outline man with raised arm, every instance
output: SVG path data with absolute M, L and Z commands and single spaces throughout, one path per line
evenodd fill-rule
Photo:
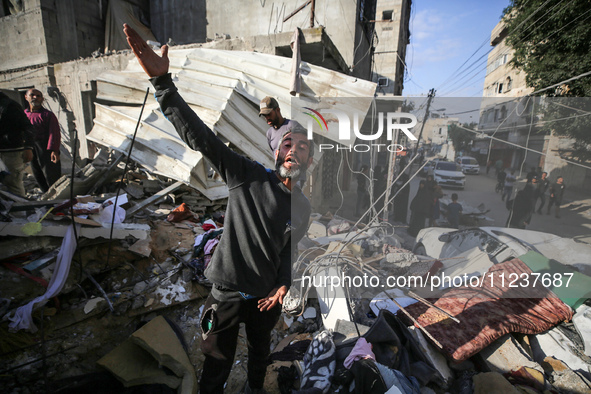
M 262 392 L 270 344 L 270 334 L 280 315 L 282 302 L 291 282 L 291 260 L 295 252 L 295 247 L 307 229 L 311 206 L 296 184 L 298 178 L 312 162 L 313 144 L 307 137 L 304 129 L 293 129 L 283 137 L 275 153 L 276 169 L 271 170 L 232 151 L 217 137 L 189 107 L 179 94 L 168 72 L 168 46 L 162 46 L 162 56 L 157 55 L 132 28 L 124 24 L 124 30 L 129 44 L 156 90 L 156 97 L 164 114 L 173 124 L 178 133 L 188 146 L 201 152 L 211 163 L 227 184 L 229 193 L 223 236 L 204 274 L 214 284 L 205 306 L 201 322 L 203 333 L 201 348 L 205 357 L 200 383 L 200 393 L 223 393 L 224 384 L 232 368 L 240 322 L 245 323 L 248 346 L 248 379 L 245 392 Z

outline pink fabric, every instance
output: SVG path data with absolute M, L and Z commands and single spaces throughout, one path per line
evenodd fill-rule
M 42 107 L 39 112 L 32 112 L 28 109 L 25 109 L 25 113 L 35 130 L 35 141 L 48 141 L 46 149 L 52 151 L 58 152 L 60 150 L 61 140 L 61 135 L 58 121 L 55 115 L 50 111 Z
M 372 350 L 372 346 L 367 342 L 365 338 L 359 338 L 351 352 L 344 362 L 344 366 L 349 370 L 354 362 L 363 359 L 370 358 L 375 360 L 375 356 Z
M 204 248 L 204 253 L 205 255 L 209 255 L 213 253 L 212 252 L 214 248 L 219 242 L 220 241 L 216 238 L 209 240 L 206 244 Z

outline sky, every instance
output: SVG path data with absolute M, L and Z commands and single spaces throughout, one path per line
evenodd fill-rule
M 481 97 L 486 69 L 486 53 L 491 49 L 490 42 L 491 31 L 501 19 L 503 9 L 509 5 L 509 0 L 412 0 L 410 25 L 411 36 L 406 55 L 407 73 L 405 77 L 403 96 L 426 96 L 431 88 L 436 88 L 436 97 Z M 455 72 L 462 66 L 461 72 Z M 482 55 L 482 59 L 477 61 Z

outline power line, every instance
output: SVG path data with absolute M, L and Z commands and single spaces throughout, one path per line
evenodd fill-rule
M 513 101 L 522 99 L 524 97 L 534 96 L 534 95 L 545 91 L 550 89 L 555 88 L 578 79 L 586 77 L 591 75 L 591 71 L 589 71 L 576 76 L 557 83 L 539 90 L 533 92 L 521 97 L 509 98 L 505 101 L 493 104 L 496 106 L 513 102 Z M 479 111 L 483 108 L 476 108 L 476 109 L 460 112 L 447 114 L 448 116 L 452 115 L 456 115 L 473 112 Z M 558 119 L 538 122 L 538 124 L 542 124 L 559 120 L 569 119 L 567 118 L 562 118 Z M 586 116 L 591 113 L 586 113 L 582 115 L 575 115 L 572 117 Z M 489 131 L 494 129 L 483 129 L 480 131 Z M 579 109 L 573 108 L 574 111 Z M 530 125 L 527 124 L 523 126 Z
M 539 154 L 543 156 L 547 156 L 547 154 L 543 152 L 539 151 L 514 143 L 504 140 L 491 136 L 486 135 L 484 138 L 487 138 L 513 146 L 535 153 Z M 591 166 L 589 166 L 569 160 L 563 158 L 557 155 L 556 158 L 570 164 L 576 165 L 582 167 L 586 169 L 591 169 Z M 480 131 L 475 131 L 458 124 L 457 127 L 470 132 L 474 134 L 481 134 Z
M 541 16 L 536 20 L 527 26 L 524 30 L 529 32 L 522 40 L 527 39 L 534 31 L 542 26 L 547 23 L 550 19 L 558 14 L 558 11 L 554 13 L 545 21 L 541 24 L 535 27 L 530 31 L 528 30 L 532 27 L 540 20 L 545 16 L 552 11 L 566 0 L 562 0 L 554 5 Z M 530 19 L 534 17 L 537 12 L 545 6 L 550 0 L 548 0 L 540 6 L 534 11 L 508 34 L 512 34 L 517 31 Z M 512 49 L 511 47 L 508 47 L 496 56 L 498 57 L 506 55 L 510 53 Z M 441 96 L 449 95 L 457 90 L 450 90 L 448 89 L 446 93 L 442 93 Z M 456 85 L 465 79 L 467 77 L 464 77 L 453 84 Z M 487 51 L 486 55 L 490 54 L 495 48 L 494 47 Z M 473 62 L 465 72 L 478 61 Z M 481 68 L 479 72 L 484 70 L 486 68 Z M 548 37 L 550 37 L 558 32 L 555 32 Z M 570 3 L 564 6 L 565 9 Z M 444 82 L 440 87 L 446 84 Z M 571 0 L 571 4 L 572 2 L 575 0 Z
M 449 80 L 454 78 L 456 73 L 460 71 L 463 66 L 473 57 L 474 57 L 479 50 L 488 42 L 489 38 L 487 37 L 479 47 L 470 55 L 466 61 L 461 65 L 443 82 L 437 88 L 437 89 L 441 89 Z
M 541 5 L 531 14 L 517 26 L 513 29 L 512 33 L 516 31 L 520 28 L 531 18 L 541 9 L 549 2 L 552 0 L 546 0 L 546 2 L 545 2 Z M 489 37 L 487 37 L 484 42 L 456 71 L 454 74 L 461 69 L 463 65 L 467 63 L 482 47 L 488 41 Z M 452 78 L 453 77 L 449 77 L 446 81 L 446 82 L 442 83 L 437 89 L 439 89 L 446 84 L 448 80 Z M 528 28 L 532 26 L 534 24 L 533 23 L 528 26 Z M 492 50 L 492 49 L 488 51 L 487 52 L 488 55 Z M 563 1 L 565 0 L 560 0 Z
M 462 86 L 455 88 L 458 84 L 466 84 L 471 81 L 476 77 L 480 76 L 483 70 L 482 68 L 479 68 L 471 74 L 465 76 L 460 80 L 453 85 L 445 92 L 441 94 L 442 96 L 451 94 L 462 88 Z M 480 66 L 487 63 L 488 59 L 484 59 L 479 65 Z M 464 79 L 469 78 L 468 81 Z
M 584 73 L 566 80 L 562 81 L 550 86 L 536 91 L 529 94 L 530 96 L 539 93 L 559 86 L 587 76 L 591 75 L 591 71 L 589 71 Z

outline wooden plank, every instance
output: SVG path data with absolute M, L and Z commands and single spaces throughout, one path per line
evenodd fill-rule
M 128 217 L 134 214 L 140 210 L 153 203 L 163 198 L 169 193 L 175 190 L 181 186 L 183 182 L 178 181 L 170 186 L 158 192 L 152 196 L 135 205 L 126 211 L 126 214 Z
M 0 190 L 0 194 L 5 197 L 11 200 L 16 202 L 23 203 L 29 202 L 30 201 L 26 199 L 6 191 Z

